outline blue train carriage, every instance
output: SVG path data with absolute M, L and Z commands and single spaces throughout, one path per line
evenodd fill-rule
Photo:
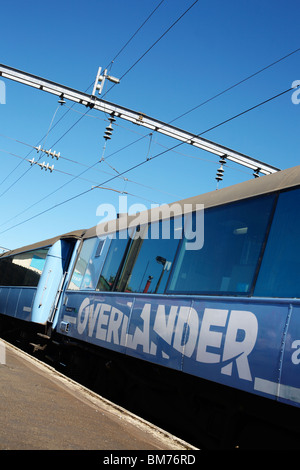
M 2 331 L 6 332 L 9 324 L 13 326 L 12 331 L 19 330 L 22 336 L 35 338 L 37 333 L 46 334 L 53 328 L 60 299 L 70 264 L 76 257 L 76 251 L 80 244 L 80 239 L 84 231 L 77 231 L 4 253 L 0 257 L 0 324 Z
M 87 231 L 84 236 L 81 249 L 67 287 L 57 323 L 57 329 L 61 335 L 107 350 L 145 361 L 236 389 L 298 407 L 300 402 L 300 281 L 300 216 L 300 166 L 268 175 L 158 209 L 132 216 L 121 215 L 117 220 L 104 223 Z

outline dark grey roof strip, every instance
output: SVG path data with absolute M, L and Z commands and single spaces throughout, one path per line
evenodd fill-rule
M 11 256 L 25 252 L 36 250 L 43 247 L 51 246 L 57 241 L 61 239 L 71 238 L 78 239 L 82 238 L 85 232 L 85 230 L 79 230 L 71 232 L 61 235 L 48 239 L 32 244 L 22 247 L 9 251 L 6 252 L 0 255 L 0 259 L 9 256 Z
M 197 204 L 204 204 L 204 209 L 225 204 L 290 188 L 300 186 L 300 166 L 296 166 L 273 174 L 264 176 L 224 188 L 169 204 L 167 206 L 169 209 L 176 205 L 183 211 L 185 205 L 189 205 L 194 211 Z M 110 231 L 115 231 L 112 229 L 127 228 L 129 224 L 134 224 L 138 219 L 136 215 L 121 218 L 110 222 L 109 229 L 107 223 L 93 227 L 87 230 L 84 229 L 71 232 L 46 240 L 1 254 L 0 258 L 32 250 L 51 245 L 60 239 L 69 238 L 85 239 L 103 235 Z M 156 220 L 162 219 L 161 206 L 160 208 L 146 211 L 141 214 L 141 219 L 144 215 L 145 220 Z
M 300 165 L 286 170 L 283 170 L 273 174 L 260 177 L 221 189 L 212 191 L 201 195 L 189 198 L 173 203 L 168 204 L 169 209 L 173 204 L 178 204 L 182 209 L 183 214 L 184 205 L 192 205 L 194 211 L 197 204 L 204 204 L 204 209 L 229 203 L 285 189 L 294 187 L 300 185 Z M 91 228 L 86 231 L 84 238 L 91 238 L 101 234 L 109 233 L 114 231 L 114 225 L 118 230 L 120 226 L 124 229 L 136 221 L 138 216 L 134 215 L 108 222 L 102 224 Z M 144 216 L 143 219 L 150 220 L 150 210 L 143 212 Z M 127 224 L 123 223 L 126 218 Z M 165 218 L 160 216 L 159 219 Z

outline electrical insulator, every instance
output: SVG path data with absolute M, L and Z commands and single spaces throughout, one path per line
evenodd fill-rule
M 217 170 L 216 179 L 218 182 L 221 181 L 222 181 L 223 177 L 224 170 L 223 165 L 226 164 L 226 157 L 224 156 L 222 156 L 219 161 L 219 162 L 221 165 L 219 169 Z
M 38 154 L 40 151 L 53 158 L 56 158 L 57 161 L 60 157 L 60 152 L 56 153 L 56 151 L 53 151 L 52 153 L 51 149 L 49 150 L 45 150 L 41 148 L 41 145 L 38 146 L 40 147 L 34 147 L 37 151 Z
M 107 119 L 112 123 L 116 121 L 116 120 L 113 114 Z
M 38 164 L 43 171 L 44 168 L 46 172 L 48 169 L 51 173 L 53 171 L 54 167 L 54 165 L 50 166 L 48 162 L 47 165 L 44 161 L 43 163 L 38 163 Z
M 111 139 L 111 131 L 110 133 L 106 131 L 104 137 L 105 140 L 107 140 Z
M 60 97 L 60 99 L 58 101 L 59 104 L 61 105 L 65 104 L 65 99 L 64 101 L 63 93 Z
M 51 173 L 54 169 L 54 165 L 50 166 L 48 162 L 47 165 L 45 162 L 41 163 L 38 162 L 33 159 L 35 158 L 30 159 L 32 160 L 28 160 L 32 167 L 33 164 L 39 165 L 42 170 L 45 169 L 45 171 L 49 170 Z
M 111 139 L 111 136 L 114 129 L 113 130 L 112 123 L 116 120 L 112 114 L 108 119 L 110 122 L 110 123 L 106 128 L 105 134 L 104 135 L 104 139 L 107 140 Z
M 53 151 L 52 153 L 51 149 L 49 150 L 44 151 L 44 153 L 53 158 L 56 158 L 58 160 L 60 156 L 60 152 L 56 154 L 56 151 Z
M 224 169 L 221 167 L 220 167 L 217 172 L 216 180 L 219 181 L 221 181 L 223 179 L 223 175 Z
M 110 139 L 113 131 L 112 125 L 110 123 L 110 125 L 106 127 L 105 136 L 104 134 L 104 139 Z

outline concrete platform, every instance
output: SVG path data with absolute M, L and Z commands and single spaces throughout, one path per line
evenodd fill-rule
M 0 362 L 0 450 L 155 450 L 194 450 L 195 448 L 110 402 L 63 376 L 50 367 L 41 363 L 27 354 L 0 340 L 1 345 Z

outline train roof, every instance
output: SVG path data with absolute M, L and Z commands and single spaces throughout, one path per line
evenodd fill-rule
M 7 251 L 1 254 L 0 257 L 12 256 L 21 253 L 39 249 L 44 247 L 51 246 L 57 241 L 61 239 L 81 239 L 83 236 L 86 230 L 79 230 L 71 232 L 61 235 L 48 239 L 29 245 L 18 248 L 13 250 Z
M 300 186 L 300 165 L 289 169 L 279 171 L 270 175 L 263 176 L 217 190 L 168 204 L 165 206 L 170 209 L 176 203 L 181 210 L 181 214 L 185 214 L 184 207 L 189 205 L 195 210 L 197 204 L 204 204 L 204 209 L 227 204 L 233 202 L 290 188 Z M 161 207 L 142 212 L 139 217 L 135 215 L 123 217 L 123 213 L 117 220 L 109 221 L 88 229 L 84 235 L 84 238 L 90 238 L 117 230 L 126 228 L 129 224 L 133 226 L 136 220 L 138 225 L 140 220 L 153 221 L 160 220 L 169 214 L 168 209 L 164 212 Z M 151 220 L 150 217 L 150 210 L 151 212 Z
M 270 175 L 260 177 L 217 190 L 172 203 L 167 204 L 166 207 L 170 209 L 175 203 L 181 210 L 181 214 L 186 213 L 183 208 L 188 205 L 195 210 L 197 204 L 204 204 L 204 209 L 229 203 L 286 189 L 300 186 L 300 165 L 289 169 L 279 171 Z M 159 220 L 170 214 L 170 211 L 163 212 L 161 205 L 160 207 L 148 210 L 140 214 L 140 216 L 134 215 L 123 217 L 121 216 L 116 220 L 109 221 L 98 225 L 86 230 L 84 229 L 71 232 L 61 235 L 30 245 L 12 250 L 1 254 L 0 258 L 53 245 L 57 240 L 69 238 L 80 239 L 90 238 L 104 234 L 113 232 L 116 230 L 127 228 L 129 224 L 140 224 L 140 220 L 152 221 Z

